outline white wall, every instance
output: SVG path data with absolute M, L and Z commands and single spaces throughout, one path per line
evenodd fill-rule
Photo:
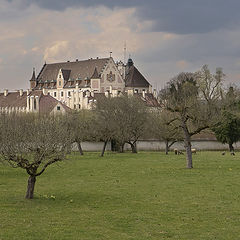
M 192 148 L 194 148 L 198 150 L 228 150 L 228 145 L 226 144 L 221 144 L 220 142 L 214 141 L 192 141 Z M 166 143 L 152 140 L 142 140 L 137 142 L 137 149 L 140 151 L 164 151 L 165 149 L 165 144 Z M 83 151 L 101 151 L 103 147 L 104 142 L 84 142 L 83 141 L 82 146 Z M 183 142 L 181 143 L 175 143 L 171 148 L 172 151 L 174 148 L 178 148 L 180 150 L 184 150 L 184 144 Z M 106 152 L 111 150 L 111 145 L 112 144 L 108 143 L 106 148 Z M 236 143 L 238 144 L 234 144 L 234 148 L 236 149 L 240 149 L 240 142 Z M 125 150 L 131 150 L 131 148 L 129 144 L 125 144 Z M 78 151 L 78 149 L 76 145 L 74 145 L 73 149 L 74 151 Z
M 81 144 L 83 151 L 102 151 L 104 144 L 104 142 L 84 142 Z M 105 150 L 107 151 L 111 151 L 111 145 L 110 141 L 107 145 Z M 73 144 L 73 151 L 78 151 L 78 148 L 76 144 Z

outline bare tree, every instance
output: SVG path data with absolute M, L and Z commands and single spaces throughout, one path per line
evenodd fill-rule
M 160 110 L 162 111 L 156 111 L 151 114 L 151 117 L 152 123 L 150 127 L 151 134 L 156 138 L 162 141 L 164 141 L 165 145 L 165 151 L 166 155 L 167 155 L 171 146 L 177 142 L 183 140 L 182 132 L 181 129 L 174 119 L 176 119 L 175 114 L 164 109 Z
M 215 107 L 216 105 L 222 97 L 223 93 L 222 87 L 223 83 L 223 80 L 225 76 L 221 68 L 217 68 L 215 74 L 212 74 L 209 69 L 207 65 L 204 65 L 201 70 L 196 73 L 195 76 L 196 76 L 197 82 L 199 89 L 199 96 L 207 102 L 209 107 Z
M 83 152 L 81 144 L 84 141 L 89 141 L 94 140 L 95 131 L 94 122 L 95 117 L 93 112 L 89 110 L 82 110 L 78 111 L 74 111 L 70 114 L 67 117 L 69 121 L 69 126 L 71 130 L 72 141 L 77 144 L 77 145 L 80 155 L 83 155 Z
M 219 100 L 221 91 L 220 90 L 221 83 L 223 79 L 223 75 L 218 68 L 216 75 L 206 74 L 206 67 L 204 67 L 201 72 L 195 73 L 181 73 L 176 77 L 171 80 L 168 84 L 167 88 L 161 91 L 160 98 L 161 96 L 162 104 L 166 110 L 176 114 L 173 119 L 182 129 L 183 133 L 186 152 L 187 164 L 187 168 L 192 168 L 193 166 L 192 160 L 191 143 L 191 136 L 192 136 L 211 126 L 215 114 L 217 110 L 217 101 Z
M 137 149 L 136 144 L 140 137 L 144 136 L 148 126 L 148 111 L 147 107 L 142 100 L 134 96 L 122 96 L 115 99 L 115 109 L 114 116 L 116 123 L 116 140 L 122 144 L 127 143 L 131 146 L 132 153 L 137 153 Z
M 116 141 L 120 147 L 120 151 L 123 152 L 125 143 L 131 144 L 130 145 L 133 153 L 137 153 L 136 143 L 139 138 L 144 135 L 146 129 L 147 123 L 147 108 L 143 101 L 133 96 L 122 96 L 118 97 L 108 98 L 105 97 L 97 101 L 96 108 L 98 115 L 98 123 L 100 132 L 102 136 L 101 139 L 105 139 L 105 143 L 111 140 L 116 140 Z
M 25 170 L 29 176 L 26 195 L 26 199 L 32 199 L 34 196 L 34 190 L 36 179 L 39 176 L 44 173 L 47 167 L 57 162 L 64 160 L 71 146 L 69 131 L 62 116 L 47 116 L 31 114 L 14 115 L 16 114 L 6 115 L 1 114 L 0 117 L 0 125 L 1 129 L 0 136 L 0 157 L 2 161 L 8 162 L 11 166 L 15 168 L 19 167 Z
M 104 143 L 101 154 L 102 158 L 104 156 L 105 150 L 108 142 L 114 139 L 115 135 L 115 121 L 113 117 L 114 106 L 112 101 L 111 98 L 107 98 L 104 96 L 100 97 L 99 97 L 94 107 L 95 117 L 94 126 L 96 130 L 96 138 L 104 142 Z

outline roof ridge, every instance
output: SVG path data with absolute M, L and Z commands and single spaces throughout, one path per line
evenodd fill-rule
M 49 63 L 48 64 L 44 63 L 47 65 L 62 64 L 76 63 L 83 62 L 91 61 L 106 60 L 106 61 L 110 59 L 111 58 L 107 57 L 105 58 L 95 58 L 82 60 L 74 61 L 70 62 L 72 61 L 61 62 Z
M 38 75 L 36 79 L 38 82 L 38 79 L 43 70 L 47 64 L 45 63 L 47 62 L 45 62 Z

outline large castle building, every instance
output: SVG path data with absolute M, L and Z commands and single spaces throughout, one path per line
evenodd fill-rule
M 96 101 L 96 96 L 102 94 L 116 96 L 127 92 L 131 94 L 142 94 L 145 98 L 147 94 L 152 94 L 152 86 L 134 65 L 132 59 L 128 60 L 127 65 L 120 61 L 116 63 L 112 57 L 107 58 L 98 58 L 79 61 L 78 58 L 75 62 L 66 61 L 68 62 L 44 64 L 37 77 L 34 69 L 30 83 L 30 88 L 32 92 L 41 90 L 44 95 L 49 95 L 66 105 L 72 109 L 91 109 L 92 102 Z
M 30 83 L 30 89 L 26 91 L 21 90 L 14 92 L 10 92 L 7 90 L 0 94 L 0 113 L 22 112 L 55 113 L 59 112 L 64 113 L 73 109 L 92 109 L 93 103 L 97 100 L 99 96 L 114 97 L 118 96 L 122 94 L 134 95 L 138 97 L 147 105 L 155 108 L 158 104 L 155 90 L 152 94 L 152 86 L 134 65 L 132 59 L 128 60 L 127 65 L 120 61 L 115 63 L 112 57 L 107 58 L 102 58 L 90 59 L 81 61 L 77 60 L 73 62 L 68 61 L 61 63 L 44 64 L 37 77 L 34 69 Z

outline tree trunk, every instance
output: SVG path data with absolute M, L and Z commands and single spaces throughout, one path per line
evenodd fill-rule
M 31 175 L 30 174 L 28 181 L 27 191 L 26 194 L 25 198 L 28 199 L 33 199 L 34 194 L 34 190 L 36 179 L 36 177 Z
M 104 144 L 101 154 L 101 157 L 103 157 L 105 152 L 106 146 L 108 141 L 105 141 Z
M 81 145 L 81 142 L 79 141 L 77 141 L 77 144 L 80 155 L 84 155 L 83 152 Z
M 165 141 L 165 154 L 168 155 L 169 149 L 168 141 Z
M 234 150 L 233 143 L 229 143 L 229 148 L 230 152 L 234 152 Z
M 191 141 L 185 141 L 186 156 L 187 158 L 187 168 L 191 169 L 192 167 L 193 169 L 192 156 L 191 145 Z
M 124 153 L 124 147 L 125 143 L 124 143 L 120 145 L 119 153 L 120 151 L 120 153 Z
M 185 122 L 183 122 L 183 126 L 181 127 L 183 127 L 184 137 L 185 148 L 186 152 L 187 168 L 191 169 L 192 168 L 193 168 L 192 158 L 191 143 L 191 137 L 188 130 Z
M 136 142 L 134 143 L 129 142 L 129 143 L 131 147 L 132 153 L 137 153 L 137 149 Z

